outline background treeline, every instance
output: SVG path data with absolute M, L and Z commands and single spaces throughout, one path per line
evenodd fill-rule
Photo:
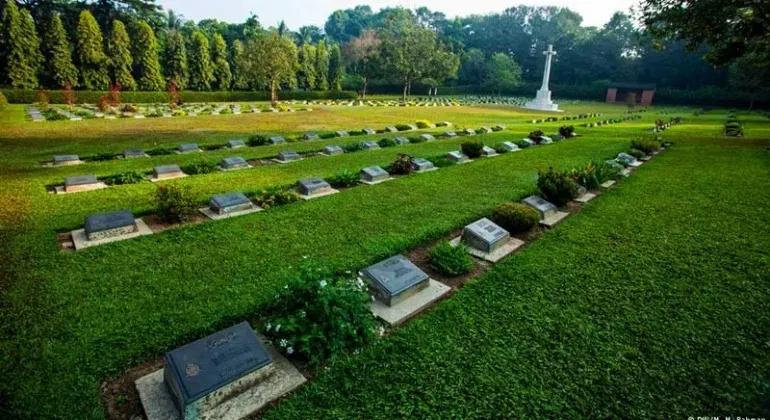
M 582 16 L 566 8 L 517 6 L 498 13 L 449 19 L 443 14 L 422 7 L 414 11 L 401 8 L 386 8 L 375 13 L 368 5 L 335 11 L 322 28 L 307 25 L 293 32 L 281 22 L 277 27 L 264 28 L 253 14 L 241 23 L 226 23 L 211 19 L 194 23 L 170 11 L 165 12 L 151 0 L 110 0 L 88 1 L 60 0 L 2 0 L 0 27 L 0 86 L 23 89 L 58 88 L 68 85 L 78 89 L 104 91 L 113 83 L 119 83 L 124 91 L 164 91 L 172 80 L 180 89 L 188 91 L 268 91 L 274 99 L 279 90 L 328 91 L 354 89 L 360 92 L 424 94 L 442 85 L 441 93 L 517 93 L 540 80 L 543 68 L 542 51 L 551 43 L 559 54 L 552 70 L 552 82 L 563 87 L 558 94 L 567 97 L 586 91 L 594 98 L 609 81 L 657 83 L 663 92 L 682 90 L 704 92 L 705 99 L 739 101 L 745 96 L 731 91 L 742 88 L 740 69 L 714 68 L 701 58 L 706 51 L 687 52 L 683 41 L 656 41 L 643 30 L 637 29 L 628 15 L 618 12 L 602 28 L 581 26 Z

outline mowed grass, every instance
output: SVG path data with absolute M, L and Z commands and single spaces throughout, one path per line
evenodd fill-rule
M 9 204 L 3 209 L 0 235 L 9 264 L 4 264 L 2 372 L 6 380 L 0 387 L 7 411 L 15 417 L 102 418 L 99 400 L 100 381 L 188 341 L 242 319 L 257 316 L 259 307 L 296 273 L 305 256 L 336 271 L 353 270 L 434 239 L 484 214 L 502 201 L 519 199 L 533 190 L 537 166 L 573 167 L 593 158 L 604 160 L 627 148 L 630 139 L 656 118 L 650 112 L 644 120 L 583 131 L 584 138 L 410 177 L 373 187 L 360 187 L 322 200 L 293 204 L 251 216 L 193 226 L 72 254 L 58 253 L 55 232 L 79 226 L 87 213 L 128 207 L 135 211 L 148 210 L 150 185 L 121 186 L 98 192 L 61 196 L 48 195 L 42 187 L 67 173 L 103 173 L 121 165 L 148 165 L 138 161 L 102 162 L 67 168 L 40 168 L 36 162 L 50 157 L 54 150 L 69 150 L 83 154 L 134 147 L 143 141 L 169 146 L 194 139 L 198 134 L 188 132 L 211 124 L 226 132 L 211 142 L 225 142 L 232 133 L 266 132 L 267 128 L 235 119 L 248 116 L 197 117 L 190 129 L 178 125 L 158 141 L 149 128 L 135 138 L 124 134 L 93 134 L 103 123 L 132 124 L 160 121 L 92 121 L 54 124 L 80 124 L 80 134 L 67 128 L 55 137 L 27 132 L 33 124 L 9 123 L 24 133 L 0 141 L 0 148 L 18 150 L 3 170 L 2 200 Z M 441 152 L 457 147 L 457 142 L 444 141 L 307 161 L 284 166 L 264 167 L 239 172 L 191 177 L 177 182 L 189 183 L 201 197 L 214 193 L 291 183 L 304 176 L 330 174 L 339 169 L 389 163 L 398 151 Z M 474 127 L 499 122 L 510 124 L 511 132 L 479 137 L 493 143 L 518 138 L 537 127 L 520 122 L 529 116 L 507 109 L 498 110 L 502 115 L 465 107 L 418 110 L 404 109 L 329 109 L 329 123 L 286 133 L 339 128 L 380 127 L 416 119 L 445 120 Z M 722 144 L 729 140 L 715 137 L 725 116 L 716 114 L 699 118 L 702 125 L 684 125 L 665 135 L 682 142 L 655 163 L 664 178 L 670 166 L 658 164 L 704 144 Z M 325 378 L 297 398 L 318 404 L 313 390 L 334 386 L 334 377 Z M 740 139 L 735 150 L 757 154 L 762 146 Z M 340 414 L 356 415 L 348 405 L 338 404 Z M 12 121 L 20 111 L 11 107 L 11 114 L 0 117 Z M 607 108 L 606 116 L 618 115 L 622 108 Z M 356 125 L 338 125 L 342 114 Z M 371 363 L 389 366 L 392 361 L 374 358 Z M 291 402 L 284 408 L 290 417 L 296 406 Z M 421 321 L 398 334 L 406 334 L 422 325 Z M 616 215 L 620 223 L 630 223 L 626 215 Z M 748 259 L 751 269 L 759 269 L 759 262 Z M 391 113 L 416 112 L 411 118 Z M 174 164 L 190 157 L 172 156 Z M 300 114 L 270 116 L 279 119 Z M 233 118 L 229 124 L 216 118 Z M 495 359 L 492 351 L 484 363 Z M 766 127 L 757 119 L 759 129 Z

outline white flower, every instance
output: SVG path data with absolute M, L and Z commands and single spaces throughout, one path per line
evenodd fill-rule
M 284 287 L 284 289 L 288 289 L 289 287 L 287 283 Z
M 276 333 L 280 331 L 281 327 L 281 326 L 279 323 L 276 327 L 275 331 Z
M 357 349 L 353 351 L 354 355 L 357 355 L 361 353 L 361 350 L 359 349 Z
M 270 331 L 272 328 L 271 322 L 270 324 L 269 322 L 266 326 L 266 331 Z
M 378 329 L 377 333 L 379 336 L 383 336 L 385 333 L 385 328 L 382 326 L 381 325 Z
M 372 295 L 371 298 L 372 302 L 376 302 L 374 301 L 376 300 L 374 295 Z
M 301 318 L 305 318 L 306 316 L 306 312 L 304 311 L 300 311 L 300 316 Z
M 289 347 L 286 349 L 286 353 L 290 355 L 294 353 L 294 351 L 293 347 Z
M 322 288 L 326 287 L 328 283 L 326 282 L 328 281 L 322 280 L 320 283 L 320 287 Z
M 358 289 L 363 289 L 365 285 L 363 279 L 360 277 L 358 277 L 356 281 L 357 285 L 360 288 Z
M 306 259 L 309 257 L 306 255 L 301 258 Z
M 285 339 L 281 339 L 279 342 L 279 346 L 284 348 L 288 345 L 288 341 Z
M 350 270 L 346 270 L 345 272 L 346 274 L 350 274 L 353 272 Z

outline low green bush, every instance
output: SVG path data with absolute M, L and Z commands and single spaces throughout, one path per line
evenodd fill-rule
M 452 166 L 457 163 L 445 157 L 445 155 L 440 155 L 438 156 L 432 156 L 424 158 L 432 163 L 433 163 L 434 167 L 439 168 L 443 168 Z
M 261 146 L 267 144 L 269 140 L 267 136 L 256 134 L 258 135 L 253 135 L 248 138 L 248 143 L 247 141 L 248 146 L 254 147 L 257 146 Z
M 360 279 L 335 278 L 322 272 L 318 268 L 305 267 L 303 273 L 296 279 L 289 282 L 280 292 L 275 300 L 266 305 L 262 331 L 269 338 L 280 352 L 306 360 L 310 366 L 314 366 L 360 348 L 373 341 L 377 333 L 377 324 L 369 308 L 370 298 L 364 281 Z
M 382 148 L 393 147 L 397 146 L 397 144 L 395 140 L 391 138 L 384 138 L 380 140 L 379 139 L 378 145 Z
M 299 196 L 295 192 L 286 190 L 279 187 L 269 187 L 252 194 L 250 197 L 256 204 L 264 209 L 268 209 L 273 207 L 287 204 L 295 202 L 299 200 Z
M 629 154 L 637 159 L 640 159 L 646 156 L 646 155 L 643 151 L 636 149 L 632 149 L 628 151 L 628 155 Z
M 0 112 L 1 112 L 7 107 L 8 103 L 8 101 L 5 95 L 1 92 L 0 93 Z
M 538 188 L 544 199 L 559 207 L 563 206 L 578 196 L 579 186 L 575 180 L 565 171 L 556 171 L 551 167 L 546 171 L 539 170 L 537 184 Z
M 571 138 L 574 134 L 574 126 L 570 126 L 564 125 L 563 126 L 559 128 L 559 134 L 566 138 Z
M 431 266 L 440 273 L 447 276 L 454 277 L 468 273 L 474 269 L 474 262 L 466 246 L 462 245 L 454 247 L 448 242 L 444 242 L 434 247 L 431 252 L 429 258 Z
M 413 164 L 414 158 L 408 154 L 400 153 L 394 162 L 391 163 L 389 167 L 389 173 L 397 175 L 405 175 L 411 173 L 414 169 Z
M 202 160 L 181 167 L 182 171 L 186 174 L 190 175 L 194 175 L 212 173 L 216 171 L 217 167 L 217 162 L 213 160 L 209 160 L 201 159 Z
M 521 149 L 525 149 L 529 147 L 530 147 L 530 143 L 527 142 L 523 140 L 514 141 L 514 143 Z
M 434 125 L 437 127 L 444 127 L 450 125 L 445 122 L 438 122 Z
M 151 149 L 146 151 L 145 153 L 150 156 L 156 156 L 169 155 L 174 153 L 174 149 L 172 148 L 154 148 L 156 149 Z
M 138 171 L 126 171 L 105 178 L 104 181 L 107 185 L 120 185 L 133 184 L 140 183 L 146 181 L 145 175 Z
M 360 184 L 360 178 L 359 174 L 355 171 L 345 169 L 325 179 L 332 187 L 337 188 L 346 188 L 355 186 Z
M 399 124 L 394 127 L 399 131 L 407 131 L 411 130 L 411 127 L 409 125 L 405 124 Z
M 173 223 L 186 221 L 193 215 L 197 213 L 198 204 L 193 193 L 188 185 L 183 185 L 172 184 L 168 185 L 159 185 L 153 193 L 153 198 L 158 215 L 162 220 Z
M 502 144 L 495 144 L 497 145 L 492 146 L 496 153 L 501 154 L 507 153 L 510 151 Z
M 352 143 L 341 146 L 345 153 L 348 153 L 355 152 L 363 150 L 363 145 L 360 143 Z
M 638 138 L 631 141 L 631 147 L 634 149 L 640 150 L 646 154 L 651 154 L 656 151 L 660 149 L 660 142 L 652 138 Z
M 416 126 L 420 129 L 430 128 L 432 124 L 427 120 L 419 120 L 417 121 L 416 122 Z
M 410 137 L 408 138 L 410 143 L 412 144 L 416 144 L 421 143 L 427 141 L 421 137 L 417 136 L 413 136 L 415 137 Z
M 498 206 L 493 210 L 491 218 L 498 225 L 512 234 L 522 233 L 530 230 L 536 226 L 540 219 L 539 213 L 534 209 L 526 205 L 518 203 L 505 203 Z
M 535 130 L 528 135 L 528 138 L 538 144 L 542 141 L 542 137 L 544 136 L 544 132 L 541 130 Z
M 596 189 L 603 183 L 609 180 L 616 178 L 619 172 L 617 169 L 602 161 L 590 161 L 580 168 L 573 169 L 572 174 L 572 178 L 580 185 L 588 189 Z
M 479 158 L 482 154 L 484 146 L 483 142 L 479 140 L 475 140 L 473 141 L 469 141 L 461 143 L 461 149 L 463 153 L 471 159 Z

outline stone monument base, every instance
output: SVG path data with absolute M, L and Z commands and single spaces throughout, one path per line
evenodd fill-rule
M 537 92 L 535 100 L 532 101 L 525 104 L 524 108 L 527 109 L 543 111 L 554 112 L 564 112 L 558 108 L 558 104 L 553 103 L 551 99 L 551 90 L 542 90 L 542 89 Z

